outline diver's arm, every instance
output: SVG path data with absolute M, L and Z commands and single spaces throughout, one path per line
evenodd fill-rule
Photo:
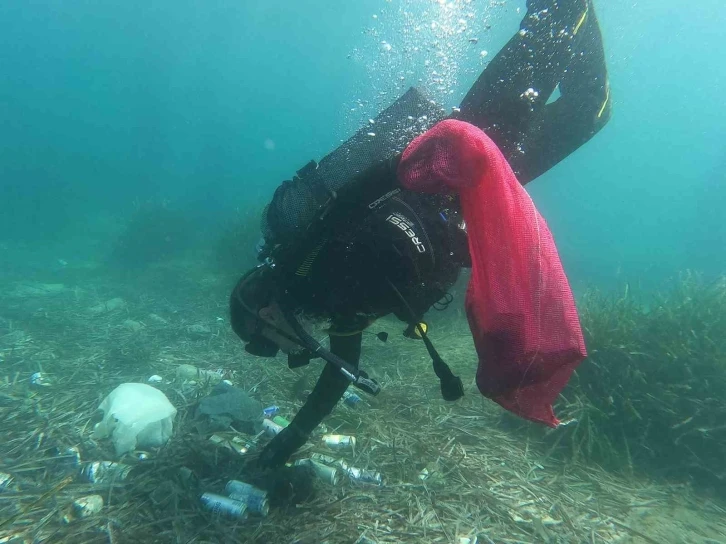
M 314 388 L 303 406 L 292 421 L 291 425 L 296 425 L 302 432 L 309 434 L 319 425 L 326 416 L 330 414 L 345 392 L 350 382 L 335 365 L 327 363 Z M 340 357 L 357 369 L 361 351 L 362 332 L 348 336 L 330 336 L 330 342 L 331 352 Z
M 342 397 L 350 382 L 334 365 L 327 363 L 314 388 L 303 406 L 298 412 L 288 427 L 282 430 L 264 449 L 259 460 L 259 464 L 269 469 L 283 465 L 295 451 L 305 444 L 310 434 L 333 409 Z M 330 336 L 331 351 L 357 368 L 361 351 L 362 333 L 358 333 L 348 336 Z

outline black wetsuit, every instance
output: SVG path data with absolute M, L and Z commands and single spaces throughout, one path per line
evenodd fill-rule
M 479 126 L 498 144 L 523 185 L 539 176 L 591 138 L 606 123 L 611 113 L 604 55 L 599 28 L 590 0 L 527 0 L 527 12 L 517 33 L 488 65 L 453 116 Z M 322 240 L 299 295 L 302 309 L 332 318 L 335 332 L 330 337 L 331 351 L 357 367 L 361 352 L 361 331 L 371 319 L 392 313 L 409 322 L 411 318 L 390 290 L 380 289 L 387 277 L 399 286 L 419 317 L 452 286 L 468 257 L 455 201 L 436 196 L 403 192 L 370 215 L 364 224 L 341 224 L 335 236 Z M 337 404 L 350 383 L 332 364 L 327 364 L 311 394 L 290 425 L 288 437 L 295 432 L 301 439 L 288 441 L 290 452 L 280 452 L 276 462 L 287 458 Z M 288 230 L 293 231 L 305 213 L 305 198 L 314 198 L 313 192 L 293 181 L 277 190 L 269 217 L 291 217 Z M 342 179 L 353 157 L 376 151 L 362 147 L 358 155 L 351 146 L 328 161 L 335 163 Z M 546 104 L 558 85 L 561 96 L 551 104 Z M 283 446 L 285 439 L 273 440 L 269 447 Z M 428 101 L 421 101 L 420 109 L 428 108 Z M 432 114 L 419 116 L 431 122 Z M 275 221 L 279 231 L 284 227 L 281 221 Z

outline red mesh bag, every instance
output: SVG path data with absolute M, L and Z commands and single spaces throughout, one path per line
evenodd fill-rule
M 459 194 L 467 228 L 472 270 L 466 296 L 466 311 L 479 360 L 476 381 L 480 392 L 521 417 L 554 427 L 559 423 L 551 406 L 574 370 L 587 355 L 575 303 L 551 233 L 528 194 L 520 184 L 500 150 L 485 133 L 473 125 L 458 120 L 444 120 L 414 140 L 405 150 L 398 168 L 398 176 L 405 189 L 431 193 L 454 192 Z

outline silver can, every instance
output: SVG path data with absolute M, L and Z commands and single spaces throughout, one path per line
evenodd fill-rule
M 378 485 L 382 485 L 382 477 L 380 473 L 372 471 L 346 466 L 344 469 L 345 471 L 352 480 L 365 483 L 369 483 Z
M 211 493 L 205 493 L 201 496 L 201 500 L 206 509 L 211 511 L 213 514 L 232 518 L 245 519 L 246 517 L 247 506 L 243 502 L 219 495 Z
M 92 462 L 85 466 L 82 472 L 83 476 L 91 483 L 111 483 L 125 480 L 133 467 L 121 463 L 106 461 Z
M 311 459 L 312 459 L 321 463 L 333 466 L 341 464 L 339 460 L 333 457 L 322 454 L 316 453 L 311 454 Z
M 269 512 L 269 504 L 266 492 L 251 485 L 237 480 L 230 480 L 225 487 L 225 491 L 230 498 L 242 502 L 246 505 L 249 512 L 263 516 L 266 516 Z
M 240 455 L 246 455 L 251 447 L 251 444 L 243 440 L 239 437 L 225 438 L 224 436 L 217 434 L 213 434 L 209 439 L 209 441 L 216 445 L 230 450 Z
M 66 449 L 59 455 L 60 459 L 64 465 L 74 468 L 80 466 L 81 462 L 81 456 L 78 447 L 70 447 Z
M 91 495 L 89 496 L 81 497 L 73 502 L 74 513 L 80 518 L 85 518 L 95 514 L 101 511 L 103 507 L 103 498 L 99 495 Z
M 295 466 L 308 466 L 318 478 L 331 485 L 335 485 L 338 480 L 338 472 L 336 468 L 322 463 L 312 459 L 303 459 L 295 461 Z
M 328 434 L 323 436 L 323 441 L 329 448 L 337 450 L 350 449 L 355 449 L 356 441 L 355 437 L 343 435 Z
M 265 432 L 270 436 L 275 436 L 281 432 L 285 428 L 280 425 L 269 419 L 264 419 L 262 425 Z

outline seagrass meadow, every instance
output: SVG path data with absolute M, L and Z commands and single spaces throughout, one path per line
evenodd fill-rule
M 0 472 L 8 476 L 0 492 L 0 543 L 185 543 L 276 542 L 289 544 L 418 542 L 509 544 L 520 543 L 726 543 L 726 498 L 723 461 L 726 456 L 726 360 L 726 280 L 710 281 L 686 273 L 657 296 L 643 300 L 625 288 L 614 294 L 589 292 L 578 300 L 589 353 L 555 408 L 566 425 L 550 431 L 514 419 L 478 393 L 474 384 L 475 356 L 465 321 L 453 310 L 432 317 L 431 335 L 445 359 L 465 382 L 466 397 L 453 405 L 442 400 L 424 346 L 401 335 L 402 323 L 382 319 L 370 331 L 391 333 L 385 344 L 372 335 L 365 335 L 363 365 L 385 388 L 377 398 L 365 397 L 354 409 L 341 404 L 325 423 L 328 430 L 357 437 L 355 450 L 331 453 L 316 433 L 294 459 L 321 453 L 340 457 L 353 466 L 381 473 L 384 485 L 365 484 L 343 477 L 334 485 L 315 479 L 311 494 L 274 508 L 265 518 L 229 519 L 204 510 L 199 498 L 203 492 L 221 493 L 228 479 L 244 479 L 245 460 L 253 457 L 268 438 L 228 429 L 224 436 L 252 444 L 246 456 L 215 444 L 195 419 L 195 407 L 212 385 L 180 383 L 174 372 L 182 363 L 217 371 L 265 405 L 275 404 L 290 419 L 322 368 L 318 362 L 292 372 L 282 358 L 270 361 L 249 357 L 229 328 L 226 310 L 227 294 L 236 279 L 181 259 L 156 263 L 120 276 L 99 265 L 69 266 L 49 278 L 41 272 L 3 278 L 0 304 Z M 97 405 L 118 383 L 147 381 L 154 373 L 164 380 L 157 385 L 177 408 L 173 438 L 161 449 L 116 459 L 111 442 L 91 437 Z M 81 475 L 84 466 L 95 461 L 120 461 L 133 467 L 127 478 L 93 484 Z M 104 507 L 86 518 L 74 513 L 73 501 L 88 495 L 101 495 Z M 31 375 L 41 371 L 47 385 L 31 385 Z

